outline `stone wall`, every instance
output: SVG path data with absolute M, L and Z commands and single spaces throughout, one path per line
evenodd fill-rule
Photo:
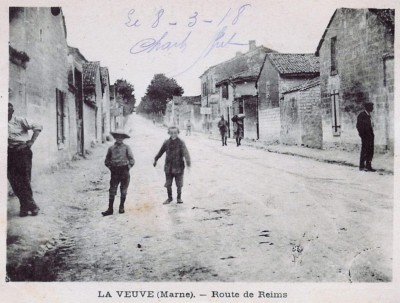
M 280 121 L 279 98 L 279 74 L 268 59 L 265 62 L 264 66 L 257 83 L 259 103 L 259 124 L 260 140 L 269 141 L 279 141 L 280 131 Z
M 284 98 L 280 104 L 281 126 L 280 136 L 282 144 L 295 145 L 301 145 L 302 142 L 301 137 L 302 132 L 301 129 L 299 110 L 299 104 L 300 94 L 299 90 L 297 90 L 292 92 L 284 94 Z
M 280 131 L 281 127 L 280 116 L 280 109 L 278 106 L 277 108 L 263 109 L 259 109 L 259 118 L 260 140 L 268 142 L 279 142 L 280 138 Z
M 320 88 L 319 84 L 299 91 L 299 107 L 301 130 L 301 143 L 303 146 L 317 148 L 322 148 L 323 144 L 322 125 L 322 119 L 320 107 L 321 98 L 320 97 Z

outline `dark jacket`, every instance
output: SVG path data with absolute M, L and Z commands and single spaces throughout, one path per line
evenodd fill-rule
M 106 157 L 105 161 L 105 165 L 109 168 L 123 166 L 127 166 L 132 167 L 135 163 L 134 157 L 132 152 L 129 146 L 123 143 L 121 144 L 115 143 L 115 144 L 109 147 Z
M 224 133 L 228 131 L 228 122 L 225 120 L 220 120 L 218 123 L 218 127 L 221 133 Z
M 362 139 L 366 139 L 373 138 L 374 134 L 371 120 L 371 116 L 366 113 L 365 110 L 358 115 L 357 119 L 357 123 L 356 125 L 359 135 Z
M 185 164 L 184 159 L 188 167 L 191 165 L 190 156 L 185 144 L 182 140 L 178 138 L 174 140 L 170 138 L 164 142 L 160 150 L 155 157 L 156 162 L 165 152 L 166 156 L 164 169 L 166 173 L 179 174 L 184 172 Z

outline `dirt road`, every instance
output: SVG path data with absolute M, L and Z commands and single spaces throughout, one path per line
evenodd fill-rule
M 193 164 L 190 171 L 186 171 L 183 193 L 184 204 L 161 205 L 166 197 L 162 158 L 156 168 L 151 165 L 154 157 L 167 135 L 165 130 L 138 116 L 132 116 L 126 127 L 133 137 L 125 142 L 131 146 L 137 163 L 132 170 L 125 215 L 116 214 L 103 218 L 100 213 L 107 208 L 109 173 L 103 165 L 106 147 L 98 148 L 90 160 L 79 161 L 74 168 L 55 174 L 56 181 L 38 182 L 37 187 L 44 201 L 49 182 L 55 184 L 64 173 L 70 176 L 58 190 L 60 194 L 51 211 L 43 204 L 44 213 L 36 218 L 26 218 L 46 225 L 46 216 L 56 216 L 63 234 L 52 249 L 58 261 L 53 263 L 56 281 L 273 281 L 346 282 L 391 280 L 393 188 L 393 176 L 362 172 L 354 168 L 323 163 L 307 159 L 270 153 L 248 147 L 237 147 L 232 144 L 222 148 L 219 141 L 207 139 L 204 135 L 194 134 L 189 137 L 182 135 L 191 154 Z M 26 219 L 16 217 L 16 211 L 10 210 L 11 224 Z M 301 246 L 302 253 L 293 253 L 293 246 Z M 11 230 L 16 233 L 15 227 L 9 225 Z

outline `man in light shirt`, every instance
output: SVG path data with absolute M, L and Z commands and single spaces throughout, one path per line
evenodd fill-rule
M 8 175 L 8 179 L 14 192 L 20 201 L 20 216 L 23 217 L 27 216 L 30 211 L 33 216 L 37 216 L 39 209 L 34 200 L 31 185 L 32 154 L 31 147 L 42 130 L 42 126 L 39 124 L 31 122 L 24 118 L 13 116 L 14 110 L 12 103 L 8 103 L 8 167 L 7 171 Z M 29 136 L 29 130 L 33 130 L 33 134 L 31 138 Z

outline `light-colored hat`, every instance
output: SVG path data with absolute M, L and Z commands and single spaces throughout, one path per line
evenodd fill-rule
M 115 137 L 116 136 L 121 136 L 125 138 L 130 138 L 130 136 L 122 129 L 118 129 L 114 131 L 111 131 L 110 134 Z

